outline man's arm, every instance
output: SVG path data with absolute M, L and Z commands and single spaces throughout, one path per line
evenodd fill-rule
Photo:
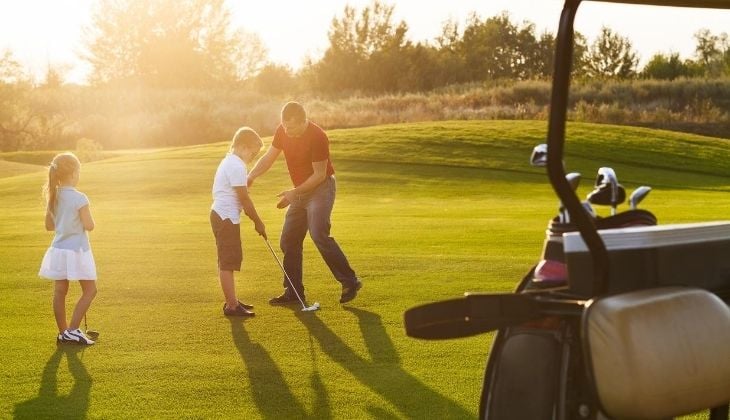
M 325 161 L 313 162 L 312 165 L 314 173 L 301 184 L 293 189 L 282 192 L 277 196 L 282 198 L 277 207 L 282 208 L 297 200 L 300 194 L 306 193 L 314 189 L 325 180 L 327 169 L 327 160 L 323 160 Z
M 247 186 L 251 186 L 256 178 L 268 171 L 276 160 L 279 155 L 281 150 L 271 145 L 267 151 L 257 162 L 254 167 L 249 173 L 247 179 Z
M 237 196 L 245 214 L 254 222 L 255 229 L 259 235 L 267 239 L 267 236 L 265 231 L 265 227 L 257 212 L 253 203 L 248 193 L 247 187 L 237 186 L 238 187 L 233 187 L 236 192 Z

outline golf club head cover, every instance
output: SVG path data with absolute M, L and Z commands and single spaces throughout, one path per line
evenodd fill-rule
M 621 204 L 626 200 L 626 193 L 624 187 L 620 184 L 618 184 L 617 193 L 617 198 L 616 203 L 611 203 L 611 192 L 612 186 L 608 183 L 604 183 L 599 185 L 592 191 L 588 194 L 587 199 L 590 204 L 604 205 Z
M 612 229 L 636 226 L 652 226 L 657 225 L 657 218 L 649 211 L 641 209 L 633 209 L 610 216 L 602 218 L 598 218 L 595 220 L 596 228 L 600 230 L 605 229 Z

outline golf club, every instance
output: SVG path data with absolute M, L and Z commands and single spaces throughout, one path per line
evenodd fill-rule
M 547 165 L 547 144 L 540 144 L 535 146 L 531 155 L 530 162 L 532 166 L 543 167 Z
M 95 330 L 89 330 L 88 328 L 87 321 L 87 317 L 85 313 L 84 318 L 84 327 L 85 333 L 90 339 L 95 341 L 97 340 L 99 336 L 99 332 Z
M 308 312 L 311 311 L 315 311 L 320 309 L 320 303 L 316 302 L 310 306 L 306 306 L 305 302 L 302 299 L 294 286 L 290 278 L 285 270 L 283 265 L 274 251 L 267 238 L 263 237 L 269 249 L 277 262 L 295 294 L 302 306 L 302 311 Z
M 631 194 L 629 198 L 630 209 L 636 209 L 638 205 L 649 193 L 651 191 L 651 187 L 647 186 L 640 186 L 634 190 Z
M 611 188 L 611 213 L 613 216 L 616 212 L 616 207 L 618 204 L 619 187 L 617 177 L 614 170 L 609 167 L 601 167 L 598 171 L 595 186 L 599 186 L 602 184 L 610 184 Z
M 586 200 L 581 203 L 585 211 L 593 218 L 597 217 L 596 216 L 596 213 L 591 204 L 589 201 Z
M 581 179 L 581 174 L 576 172 L 572 172 L 566 175 L 566 179 L 568 182 L 572 191 L 576 191 Z M 560 202 L 559 209 L 559 223 L 570 223 L 570 216 L 567 210 L 562 202 Z

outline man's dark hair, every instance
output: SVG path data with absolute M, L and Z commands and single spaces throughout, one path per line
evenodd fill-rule
M 303 106 L 299 103 L 294 101 L 290 101 L 283 106 L 281 113 L 282 121 L 294 119 L 298 121 L 302 121 L 306 119 L 307 115 L 305 110 Z

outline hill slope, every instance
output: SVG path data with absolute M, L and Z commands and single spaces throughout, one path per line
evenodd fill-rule
M 339 289 L 308 238 L 305 243 L 305 281 L 308 299 L 322 303 L 322 311 L 309 314 L 265 304 L 282 289 L 279 269 L 249 222 L 243 221 L 244 267 L 237 277 L 239 295 L 256 306 L 257 318 L 243 322 L 226 320 L 220 313 L 222 299 L 216 277 L 215 250 L 208 220 L 211 179 L 227 143 L 166 150 L 99 161 L 83 167 L 79 188 L 90 196 L 97 229 L 90 235 L 99 271 L 99 294 L 89 314 L 89 327 L 102 331 L 99 344 L 82 352 L 57 351 L 53 341 L 55 327 L 50 307 L 51 285 L 36 278 L 38 264 L 52 236 L 43 231 L 43 208 L 39 194 L 44 172 L 0 178 L 0 314 L 5 368 L 1 376 L 0 416 L 86 415 L 91 418 L 159 418 L 244 416 L 271 418 L 473 418 L 476 414 L 490 335 L 444 342 L 421 342 L 404 337 L 402 311 L 416 304 L 459 296 L 465 291 L 504 291 L 512 289 L 540 255 L 546 221 L 555 214 L 557 203 L 542 169 L 528 167 L 532 146 L 545 141 L 545 122 L 472 121 L 395 125 L 330 132 L 339 194 L 333 216 L 333 232 L 366 285 L 356 300 L 344 307 L 338 304 Z M 646 183 L 656 188 L 644 203 L 664 222 L 728 219 L 730 204 L 730 144 L 719 140 L 643 129 L 584 124 L 570 124 L 566 167 L 585 174 L 580 196 L 589 191 L 598 166 L 613 166 L 627 189 Z M 251 192 L 273 243 L 277 242 L 284 213 L 274 208 L 276 194 L 289 186 L 282 161 L 256 183 Z M 79 294 L 75 286 L 68 302 Z

